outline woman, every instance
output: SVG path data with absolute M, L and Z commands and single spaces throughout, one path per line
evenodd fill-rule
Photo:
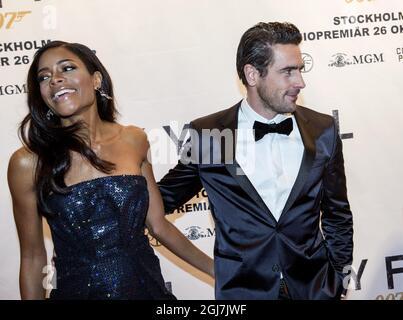
M 151 164 L 147 159 L 149 144 L 144 130 L 131 126 L 123 126 L 115 122 L 116 111 L 113 100 L 112 82 L 106 69 L 90 49 L 80 44 L 53 41 L 38 49 L 28 73 L 28 99 L 29 113 L 21 123 L 20 133 L 24 146 L 13 154 L 9 163 L 8 180 L 13 202 L 14 215 L 20 242 L 21 254 L 20 287 L 22 299 L 43 299 L 45 295 L 42 270 L 47 263 L 42 230 L 42 215 L 46 218 L 50 227 L 55 249 L 54 263 L 56 268 L 57 278 L 56 289 L 51 290 L 50 299 L 176 299 L 165 287 L 158 259 L 154 254 L 144 233 L 145 224 L 153 236 L 174 253 L 206 273 L 213 275 L 213 260 L 199 250 L 169 222 L 165 219 L 161 197 L 153 175 Z

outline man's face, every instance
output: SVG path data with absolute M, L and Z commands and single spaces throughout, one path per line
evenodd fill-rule
M 289 44 L 277 44 L 272 46 L 273 52 L 273 61 L 268 67 L 268 72 L 265 77 L 259 77 L 256 82 L 257 93 L 264 107 L 276 113 L 287 113 L 294 112 L 296 108 L 296 103 L 299 92 L 305 87 L 305 84 L 301 74 L 304 65 L 299 47 L 297 45 Z

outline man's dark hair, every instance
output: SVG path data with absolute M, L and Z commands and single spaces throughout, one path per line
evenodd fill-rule
M 296 26 L 290 23 L 269 22 L 269 23 L 260 22 L 246 31 L 243 35 L 238 46 L 236 62 L 237 70 L 239 77 L 244 85 L 247 86 L 248 84 L 243 70 L 245 65 L 249 64 L 253 66 L 258 70 L 261 77 L 267 76 L 267 66 L 271 64 L 273 60 L 273 53 L 272 46 L 276 44 L 292 44 L 299 45 L 302 40 L 302 35 Z

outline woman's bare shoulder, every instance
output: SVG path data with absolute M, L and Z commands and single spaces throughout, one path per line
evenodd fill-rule
M 18 149 L 10 156 L 9 166 L 10 166 L 19 170 L 24 170 L 24 171 L 28 170 L 32 171 L 35 167 L 37 156 L 31 151 L 27 148 L 26 147 L 22 147 Z
M 8 179 L 10 184 L 16 183 L 20 183 L 25 182 L 30 184 L 33 182 L 35 167 L 36 167 L 37 157 L 35 154 L 25 147 L 21 147 L 12 154 L 9 161 L 8 172 Z
M 123 126 L 122 135 L 123 139 L 134 147 L 138 150 L 140 151 L 141 150 L 147 152 L 147 151 L 149 147 L 149 143 L 147 138 L 147 134 L 145 133 L 144 129 L 141 128 L 136 126 L 131 125 L 129 126 Z

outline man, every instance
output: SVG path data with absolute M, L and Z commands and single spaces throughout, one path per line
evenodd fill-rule
M 348 203 L 341 142 L 333 117 L 296 105 L 297 95 L 305 86 L 301 73 L 304 66 L 299 47 L 302 35 L 293 24 L 272 22 L 258 24 L 246 31 L 239 44 L 237 55 L 237 71 L 247 91 L 247 98 L 226 110 L 192 121 L 190 125 L 191 135 L 181 160 L 159 183 L 166 211 L 170 212 L 190 199 L 203 187 L 207 192 L 216 227 L 215 256 L 216 299 L 339 299 L 343 291 L 343 268 L 352 262 L 353 239 L 352 216 Z

